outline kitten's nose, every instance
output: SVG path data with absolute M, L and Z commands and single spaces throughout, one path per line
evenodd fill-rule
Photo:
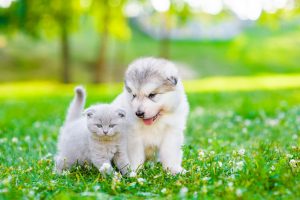
M 139 110 L 136 112 L 136 116 L 138 116 L 140 118 L 144 118 L 144 115 L 145 113 Z
M 108 132 L 109 131 L 104 131 L 102 132 L 106 135 Z

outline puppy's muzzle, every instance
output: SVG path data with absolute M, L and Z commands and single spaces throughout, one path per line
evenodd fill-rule
M 139 110 L 136 112 L 136 116 L 140 118 L 144 118 L 145 112 Z

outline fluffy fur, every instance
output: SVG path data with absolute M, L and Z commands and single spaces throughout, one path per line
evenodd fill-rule
M 61 129 L 57 146 L 58 150 L 57 156 L 55 158 L 56 166 L 56 170 L 59 174 L 65 169 L 70 168 L 74 163 L 82 164 L 85 162 L 94 164 L 103 174 L 110 173 L 112 170 L 111 161 L 113 161 L 122 174 L 126 174 L 129 167 L 129 161 L 127 155 L 127 148 L 125 127 L 126 123 L 125 112 L 117 107 L 107 104 L 101 104 L 92 106 L 85 111 L 85 115 L 82 117 L 85 99 L 85 93 L 83 87 L 76 87 L 76 95 L 69 108 L 65 123 Z
M 167 60 L 154 58 L 143 58 L 135 61 L 131 64 L 126 72 L 125 79 L 125 86 L 123 92 L 114 100 L 113 105 L 124 107 L 131 125 L 131 131 L 128 138 L 128 156 L 133 170 L 135 170 L 157 151 L 159 160 L 162 164 L 164 168 L 175 174 L 184 171 L 181 165 L 182 159 L 182 147 L 184 140 L 184 133 L 189 107 L 182 83 L 174 64 Z

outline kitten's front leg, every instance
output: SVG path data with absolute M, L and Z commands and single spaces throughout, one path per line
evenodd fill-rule
M 111 174 L 113 171 L 113 166 L 112 168 L 111 163 L 109 159 L 103 158 L 94 158 L 93 157 L 92 162 L 97 168 L 103 176 L 108 175 L 106 174 Z
M 113 160 L 114 163 L 117 167 L 121 173 L 123 175 L 127 174 L 130 169 L 130 164 L 127 153 L 126 149 L 123 149 L 119 151 L 114 155 Z

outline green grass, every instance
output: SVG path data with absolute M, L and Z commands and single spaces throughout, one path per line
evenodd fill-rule
M 246 89 L 237 87 L 241 84 L 240 79 L 221 79 L 225 84 L 218 85 L 218 81 L 211 79 L 193 83 L 197 90 L 188 87 L 190 83 L 186 83 L 191 110 L 186 131 L 186 143 L 184 147 L 183 167 L 189 171 L 184 175 L 173 176 L 162 170 L 161 164 L 148 162 L 136 178 L 114 176 L 106 178 L 102 177 L 95 168 L 83 167 L 74 167 L 71 171 L 60 176 L 53 173 L 53 156 L 56 150 L 56 144 L 59 128 L 63 122 L 66 109 L 72 97 L 72 86 L 44 83 L 11 84 L 1 85 L 0 110 L 0 199 L 34 198 L 49 199 L 76 199 L 80 198 L 93 199 L 108 199 L 112 197 L 116 199 L 127 199 L 162 198 L 177 199 L 181 198 L 196 199 L 300 199 L 300 166 L 293 163 L 292 159 L 300 161 L 300 87 L 295 82 L 295 87 L 282 87 L 275 84 L 277 79 L 267 88 L 262 85 L 259 77 L 245 80 L 243 85 L 248 85 Z M 118 86 L 103 86 L 88 86 L 88 105 L 99 101 L 110 102 L 122 88 Z

